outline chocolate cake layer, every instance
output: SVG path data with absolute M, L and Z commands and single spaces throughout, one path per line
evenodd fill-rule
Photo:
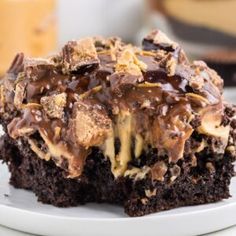
M 6 136 L 0 140 L 5 143 L 1 151 L 1 155 L 8 164 L 12 175 L 11 176 L 10 183 L 17 188 L 22 188 L 34 191 L 37 196 L 39 201 L 61 207 L 74 206 L 88 202 L 109 203 L 123 205 L 126 213 L 132 216 L 138 216 L 182 206 L 200 204 L 213 202 L 230 197 L 229 188 L 230 179 L 233 175 L 233 167 L 232 163 L 233 159 L 230 152 L 220 157 L 209 155 L 207 150 L 202 151 L 199 155 L 197 161 L 196 166 L 192 167 L 192 160 L 188 157 L 185 162 L 180 160 L 178 163 L 179 168 L 171 165 L 171 170 L 166 176 L 164 180 L 154 182 L 150 179 L 145 179 L 136 181 L 126 177 L 115 179 L 110 170 L 110 162 L 104 158 L 101 152 L 94 150 L 86 160 L 84 172 L 80 180 L 65 178 L 62 170 L 51 161 L 40 160 L 27 146 L 27 143 L 22 142 L 20 146 L 14 143 Z M 156 162 L 156 157 L 155 153 L 151 152 L 145 157 L 151 162 Z M 177 179 L 173 182 L 169 181 L 172 177 Z M 145 164 L 139 163 L 138 166 Z
M 133 217 L 180 206 L 213 202 L 230 196 L 228 187 L 233 173 L 233 162 L 235 158 L 235 107 L 225 104 L 222 97 L 222 79 L 203 62 L 197 61 L 190 63 L 179 45 L 169 39 L 161 31 L 153 31 L 143 41 L 143 49 L 122 42 L 119 38 L 89 38 L 68 42 L 59 54 L 46 59 L 30 59 L 21 54 L 17 55 L 0 85 L 0 118 L 5 134 L 1 138 L 1 157 L 9 166 L 11 173 L 11 183 L 16 187 L 30 189 L 35 192 L 40 201 L 60 206 L 70 206 L 88 202 L 106 202 L 124 205 L 126 212 Z

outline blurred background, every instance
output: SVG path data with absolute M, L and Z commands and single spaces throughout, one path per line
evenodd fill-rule
M 4 74 L 8 67 L 12 59 L 17 52 L 24 52 L 26 55 L 39 57 L 48 55 L 59 49 L 66 41 L 86 36 L 100 35 L 107 36 L 116 35 L 122 37 L 125 41 L 132 42 L 139 44 L 143 36 L 152 29 L 158 28 L 168 34 L 171 38 L 180 43 L 192 59 L 203 59 L 223 77 L 227 86 L 236 86 L 236 0 L 0 0 L 0 74 Z

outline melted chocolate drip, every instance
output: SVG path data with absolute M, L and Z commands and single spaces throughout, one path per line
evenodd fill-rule
M 194 115 L 202 116 L 205 114 L 200 112 L 204 108 L 213 106 L 222 109 L 221 95 L 217 85 L 218 77 L 213 78 L 207 67 L 203 65 L 199 66 L 188 63 L 181 49 L 169 41 L 165 42 L 157 42 L 149 37 L 143 40 L 143 50 L 132 47 L 130 48 L 122 43 L 116 45 L 113 40 L 101 49 L 101 43 L 94 56 L 94 45 L 90 46 L 92 53 L 88 53 L 89 57 L 86 61 L 86 67 L 69 54 L 71 45 L 75 46 L 72 51 L 76 50 L 76 43 L 65 45 L 66 58 L 61 54 L 57 56 L 58 63 L 55 63 L 55 57 L 49 59 L 50 63 L 43 65 L 35 63 L 27 75 L 27 68 L 22 72 L 26 74 L 23 79 L 25 83 L 25 96 L 18 116 L 14 118 L 8 126 L 8 132 L 14 138 L 21 136 L 28 136 L 37 131 L 44 135 L 51 145 L 62 146 L 69 153 L 66 157 L 61 154 L 53 157 L 57 164 L 72 169 L 66 170 L 72 178 L 81 175 L 84 161 L 89 152 L 89 148 L 75 142 L 72 138 L 74 130 L 70 128 L 74 105 L 79 101 L 88 102 L 93 107 L 104 110 L 104 114 L 109 117 L 114 127 L 117 122 L 117 116 L 122 111 L 127 111 L 133 116 L 132 121 L 136 124 L 134 130 L 144 139 L 145 145 L 150 145 L 167 153 L 170 157 L 170 161 L 176 162 L 179 158 L 183 158 L 183 151 L 185 140 L 189 138 L 193 130 L 190 123 Z M 66 103 L 63 116 L 59 119 L 50 117 L 46 114 L 41 102 L 42 97 L 54 98 L 51 96 L 66 93 Z M 133 74 L 117 71 L 117 68 L 121 55 L 127 49 L 126 60 L 122 61 L 122 68 L 131 67 L 136 69 L 138 73 Z M 21 70 L 22 57 L 18 55 L 8 72 L 18 74 Z M 6 95 L 7 107 L 14 107 L 14 95 L 8 91 Z M 193 86 L 191 80 L 199 76 L 203 82 L 203 86 Z M 67 64 L 73 59 L 73 71 L 63 69 L 65 59 Z M 167 70 L 175 73 L 169 77 Z M 4 87 L 8 79 L 7 75 L 3 83 Z M 83 60 L 84 55 L 79 55 L 80 60 Z M 103 144 L 99 142 L 98 146 L 102 148 Z M 65 159 L 69 164 L 65 166 Z M 56 153 L 55 149 L 52 154 Z M 90 61 L 92 66 L 89 66 Z

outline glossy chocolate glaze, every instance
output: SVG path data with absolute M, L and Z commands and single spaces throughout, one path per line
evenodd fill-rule
M 207 123 L 212 122 L 223 129 L 222 134 L 226 140 L 228 127 L 221 127 L 221 123 L 223 108 L 221 95 L 222 85 L 222 80 L 202 62 L 189 63 L 183 51 L 178 45 L 170 40 L 159 31 L 154 31 L 143 40 L 143 49 L 128 45 L 115 38 L 106 39 L 90 38 L 68 43 L 59 54 L 47 59 L 42 59 L 16 58 L 6 76 L 1 82 L 1 111 L 10 115 L 8 130 L 9 135 L 15 139 L 22 137 L 30 140 L 33 133 L 38 132 L 43 140 L 50 157 L 67 172 L 67 176 L 72 178 L 79 177 L 83 170 L 84 162 L 92 147 L 97 146 L 110 159 L 113 173 L 115 177 L 124 176 L 128 167 L 128 163 L 133 157 L 137 158 L 148 148 L 157 148 L 159 155 L 169 155 L 169 162 L 175 162 L 184 157 L 184 149 L 186 140 L 190 137 L 195 128 L 191 127 L 191 123 L 196 117 L 205 122 L 203 127 L 199 126 L 198 131 L 210 136 L 218 131 L 207 130 Z M 115 141 L 118 137 L 121 141 L 121 149 L 115 152 Z M 210 122 L 204 118 L 213 110 L 216 115 Z M 37 150 L 37 146 L 31 149 Z M 134 145 L 131 140 L 135 140 Z

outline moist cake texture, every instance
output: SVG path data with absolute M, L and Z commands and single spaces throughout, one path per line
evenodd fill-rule
M 229 186 L 233 173 L 233 163 L 235 159 L 235 133 L 236 123 L 234 106 L 226 103 L 222 97 L 223 82 L 218 74 L 201 61 L 190 62 L 182 49 L 177 43 L 172 41 L 160 31 L 156 30 L 143 39 L 142 48 L 127 44 L 114 37 L 105 39 L 100 37 L 87 38 L 68 42 L 59 53 L 48 58 L 28 58 L 21 53 L 17 54 L 0 85 L 0 122 L 5 132 L 0 139 L 0 157 L 8 166 L 11 173 L 10 183 L 17 188 L 31 189 L 41 202 L 61 207 L 74 206 L 90 202 L 105 202 L 122 205 L 129 216 L 138 216 L 182 206 L 214 202 L 230 197 Z

